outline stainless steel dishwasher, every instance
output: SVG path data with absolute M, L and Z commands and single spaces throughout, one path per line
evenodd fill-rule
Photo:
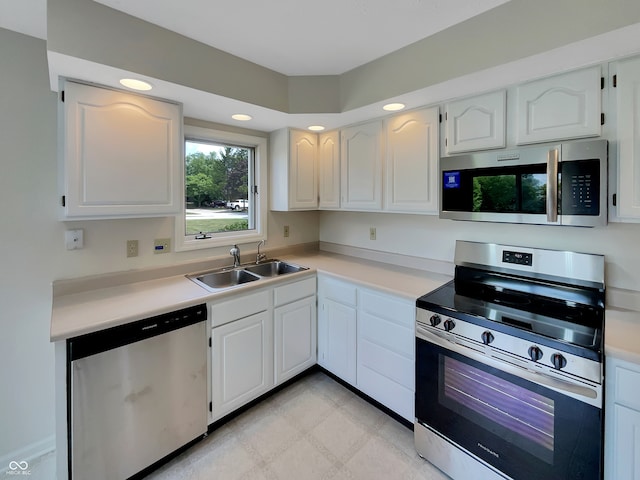
M 68 366 L 68 389 L 69 477 L 74 480 L 116 480 L 130 478 L 206 433 L 207 427 L 207 361 L 206 306 L 204 304 L 70 339 L 67 344 Z

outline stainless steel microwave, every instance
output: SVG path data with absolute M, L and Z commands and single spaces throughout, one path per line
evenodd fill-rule
M 601 226 L 607 224 L 607 174 L 608 142 L 604 140 L 591 140 L 548 145 L 529 146 L 516 149 L 485 152 L 440 158 L 440 218 L 460 220 L 537 224 L 584 226 Z

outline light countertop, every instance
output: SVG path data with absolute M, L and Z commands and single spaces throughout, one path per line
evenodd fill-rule
M 415 299 L 437 288 L 450 280 L 451 276 L 343 255 L 323 252 L 283 255 L 277 258 L 309 267 L 307 271 L 245 284 L 237 288 L 216 292 L 209 291 L 191 281 L 184 274 L 76 292 L 67 290 L 64 295 L 54 295 L 51 325 L 51 341 L 57 341 L 119 325 L 209 301 L 220 300 L 230 296 L 281 283 L 297 280 L 320 273 L 326 274 L 411 300 Z M 640 364 L 640 312 L 608 307 L 605 317 L 605 354 Z
M 51 341 L 58 341 L 116 326 L 205 302 L 224 298 L 280 283 L 302 279 L 320 272 L 356 282 L 365 286 L 413 300 L 447 282 L 451 277 L 443 275 L 330 253 L 316 253 L 278 257 L 291 262 L 300 264 L 311 268 L 306 271 L 249 283 L 235 288 L 212 292 L 198 285 L 181 274 L 151 280 L 139 281 L 89 290 L 81 289 L 76 293 L 69 289 L 62 295 L 54 295 L 53 302 L 50 337 Z M 83 285 L 81 278 L 77 285 Z

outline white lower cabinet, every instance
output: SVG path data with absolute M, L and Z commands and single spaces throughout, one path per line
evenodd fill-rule
M 277 385 L 291 378 L 316 364 L 316 334 L 317 330 L 316 319 L 316 286 L 315 279 L 311 278 L 304 281 L 276 288 L 274 292 L 274 303 L 276 307 L 274 311 L 275 345 L 275 384 Z M 285 302 L 282 306 L 278 306 L 281 299 Z
M 606 369 L 605 442 L 605 480 L 640 480 L 640 365 L 613 358 L 608 356 Z
M 307 278 L 270 287 L 244 294 L 240 293 L 227 300 L 210 302 L 210 316 L 212 325 L 211 348 L 211 408 L 210 423 L 219 419 L 267 392 L 275 386 L 316 364 L 316 277 Z
M 318 364 L 338 377 L 352 385 L 356 386 L 356 331 L 357 321 L 356 300 L 357 294 L 355 285 L 321 275 L 318 275 Z
M 415 362 L 415 308 L 413 302 L 393 296 L 365 289 L 359 289 L 358 301 L 357 348 L 357 384 L 359 389 L 368 395 L 409 421 L 414 422 Z
M 412 301 L 365 288 L 353 283 L 319 275 L 318 280 L 318 364 L 409 421 L 414 422 L 415 362 L 415 308 Z

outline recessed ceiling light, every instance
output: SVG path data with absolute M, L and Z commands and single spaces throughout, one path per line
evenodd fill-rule
M 249 115 L 245 114 L 236 114 L 232 115 L 232 117 L 234 120 L 243 121 L 248 121 L 252 119 L 253 118 Z
M 387 111 L 397 111 L 401 110 L 405 108 L 405 104 L 401 103 L 391 103 L 386 105 L 385 106 L 384 104 L 383 109 Z
M 126 78 L 120 80 L 120 84 L 128 88 L 141 91 L 147 91 L 152 89 L 152 85 L 147 82 L 141 80 Z
M 308 130 L 313 131 L 322 131 L 326 128 L 324 126 L 320 125 L 312 125 L 308 127 Z

